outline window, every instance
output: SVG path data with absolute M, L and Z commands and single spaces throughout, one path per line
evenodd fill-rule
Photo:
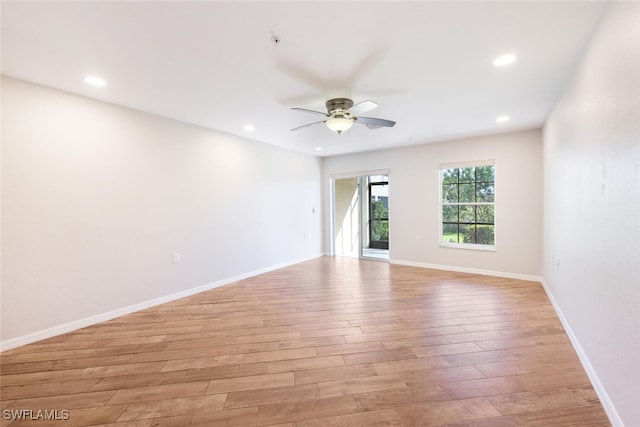
M 441 233 L 441 246 L 464 247 L 479 249 L 495 249 L 495 162 L 485 162 L 476 164 L 456 167 L 452 165 L 441 165 L 440 170 L 441 194 L 441 216 L 442 220 Z

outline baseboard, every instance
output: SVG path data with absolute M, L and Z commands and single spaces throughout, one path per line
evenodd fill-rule
M 550 290 L 544 278 L 541 278 L 540 281 L 546 294 L 547 295 L 571 342 L 578 356 L 607 415 L 611 424 L 615 427 L 624 427 L 624 424 L 607 393 L 604 387 L 575 334 L 574 334 L 570 325 Z
M 142 310 L 179 299 L 255 276 L 313 259 L 323 256 L 321 253 L 313 256 L 285 262 L 227 278 L 200 286 L 157 298 L 81 319 L 36 332 L 3 341 L 0 342 L 0 352 L 8 350 L 66 333 Z
M 463 267 L 447 265 L 436 264 L 399 260 L 394 259 L 388 261 L 393 264 L 425 268 L 473 274 L 483 275 L 529 281 L 539 282 L 543 279 L 539 276 L 499 271 Z

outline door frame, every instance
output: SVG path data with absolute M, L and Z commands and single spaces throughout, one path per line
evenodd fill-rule
M 330 250 L 330 256 L 336 256 L 336 240 L 337 236 L 335 212 L 335 180 L 349 178 L 358 178 L 359 182 L 358 189 L 359 194 L 358 201 L 359 216 L 360 222 L 359 226 L 360 233 L 358 254 L 359 258 L 363 258 L 363 240 L 362 242 L 363 229 L 362 218 L 363 214 L 362 197 L 361 191 L 362 185 L 360 184 L 362 178 L 375 175 L 385 175 L 388 177 L 389 193 L 389 211 L 391 211 L 391 169 L 379 169 L 375 170 L 371 170 L 329 174 L 329 187 L 330 191 L 329 198 L 329 224 L 331 233 Z

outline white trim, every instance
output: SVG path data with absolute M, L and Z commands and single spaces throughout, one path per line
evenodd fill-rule
M 488 270 L 456 266 L 435 264 L 400 260 L 390 259 L 389 263 L 393 264 L 440 270 L 466 273 L 483 275 L 515 279 L 520 280 L 540 282 L 543 279 L 539 276 L 516 273 Z
M 616 427 L 624 427 L 624 424 L 607 393 L 595 370 L 589 360 L 577 337 L 574 333 L 569 323 L 546 283 L 545 278 L 539 278 L 542 286 L 565 330 L 576 352 L 605 411 L 612 425 Z
M 335 213 L 335 190 L 336 186 L 335 184 L 336 178 L 329 178 L 329 186 L 330 190 L 329 199 L 329 225 L 330 229 L 331 237 L 329 244 L 329 254 L 324 254 L 331 256 L 335 255 L 336 249 L 336 236 Z
M 496 246 L 494 245 L 474 244 L 466 243 L 441 242 L 439 246 L 443 248 L 456 249 L 475 250 L 484 251 L 489 251 L 496 252 Z
M 446 169 L 459 168 L 477 167 L 488 166 L 495 166 L 496 162 L 496 159 L 488 159 L 486 160 L 470 161 L 460 162 L 440 163 L 439 166 L 440 170 Z
M 179 299 L 255 276 L 323 256 L 321 253 L 313 256 L 290 261 L 252 271 L 175 293 L 117 309 L 81 319 L 36 332 L 3 341 L 0 341 L 0 352 L 15 348 L 66 333 L 142 310 Z
M 390 169 L 379 169 L 377 170 L 360 171 L 354 172 L 335 173 L 328 175 L 332 179 L 336 179 L 353 178 L 365 176 L 380 175 L 390 175 L 391 171 Z

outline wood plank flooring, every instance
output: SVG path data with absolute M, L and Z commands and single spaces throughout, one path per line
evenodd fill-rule
M 540 283 L 392 265 L 385 262 L 323 257 L 6 352 L 0 356 L 2 426 L 187 426 L 258 426 L 301 427 L 332 426 L 604 426 L 610 423 Z M 28 417 L 38 417 L 38 411 L 68 411 L 67 421 L 6 420 L 5 416 L 29 409 Z

